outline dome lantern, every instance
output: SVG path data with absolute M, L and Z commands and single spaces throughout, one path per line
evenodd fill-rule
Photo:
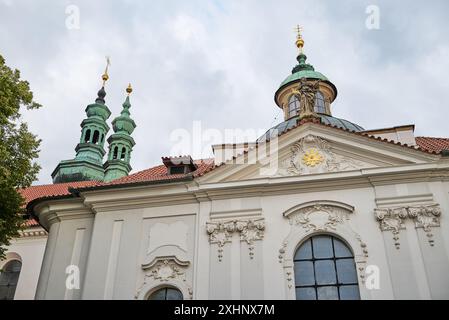
M 334 84 L 330 82 L 328 78 L 321 73 L 316 71 L 314 67 L 306 62 L 307 58 L 303 51 L 304 43 L 301 33 L 302 29 L 298 25 L 295 30 L 297 34 L 295 43 L 298 49 L 299 53 L 297 57 L 298 64 L 292 70 L 292 74 L 287 77 L 281 84 L 274 97 L 276 103 L 284 112 L 284 119 L 286 120 L 298 116 L 301 111 L 301 103 L 298 89 L 305 86 L 313 87 L 315 85 L 317 86 L 314 100 L 314 109 L 311 113 L 307 111 L 307 116 L 318 114 L 322 114 L 331 116 L 330 104 L 334 101 L 337 95 L 337 90 Z

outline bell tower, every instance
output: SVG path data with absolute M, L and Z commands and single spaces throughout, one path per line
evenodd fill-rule
M 108 138 L 109 148 L 109 152 L 107 160 L 104 164 L 105 175 L 104 180 L 106 182 L 125 176 L 131 171 L 130 160 L 132 149 L 135 144 L 135 140 L 130 136 L 136 127 L 135 121 L 131 119 L 129 109 L 131 107 L 130 100 L 130 95 L 133 90 L 130 83 L 126 90 L 127 94 L 120 116 L 116 117 L 112 122 L 114 133 Z
M 53 183 L 93 180 L 101 181 L 104 179 L 103 160 L 105 153 L 104 146 L 105 138 L 109 130 L 109 127 L 106 122 L 111 113 L 105 102 L 106 93 L 105 88 L 106 81 L 109 79 L 108 70 L 110 64 L 108 58 L 105 71 L 102 76 L 103 84 L 94 103 L 87 106 L 86 111 L 87 118 L 81 122 L 81 135 L 80 140 L 75 149 L 76 155 L 74 159 L 61 161 L 52 173 Z

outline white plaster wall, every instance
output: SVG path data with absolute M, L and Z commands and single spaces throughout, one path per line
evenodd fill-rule
M 16 300 L 30 300 L 34 299 L 40 270 L 44 254 L 47 238 L 43 236 L 41 237 L 34 237 L 18 238 L 11 241 L 11 244 L 7 249 L 7 259 L 0 262 L 0 268 L 9 261 L 8 257 L 19 256 L 22 263 L 22 266 L 14 298 Z
M 432 249 L 428 249 L 426 239 L 419 235 L 420 229 L 416 229 L 413 223 L 407 221 L 406 230 L 400 232 L 401 249 L 395 249 L 390 231 L 381 231 L 374 215 L 374 210 L 379 204 L 379 199 L 392 198 L 398 201 L 430 193 L 434 202 L 440 204 L 442 210 L 441 225 L 437 239 L 444 247 L 435 247 L 442 259 L 447 259 L 449 244 L 446 235 L 449 231 L 449 223 L 447 217 L 449 213 L 448 186 L 447 182 L 421 182 L 416 183 L 313 192 L 302 192 L 279 195 L 265 195 L 214 200 L 206 199 L 190 204 L 171 204 L 97 212 L 93 221 L 78 219 L 62 221 L 60 227 L 50 231 L 52 242 L 47 249 L 48 253 L 47 280 L 43 279 L 41 298 L 124 299 L 135 299 L 139 289 L 150 291 L 156 286 L 173 285 L 174 281 L 145 282 L 146 271 L 141 268 L 148 248 L 148 230 L 157 223 L 169 225 L 181 220 L 188 228 L 189 237 L 186 255 L 190 263 L 186 268 L 182 284 L 186 296 L 190 287 L 193 299 L 285 299 L 294 297 L 287 287 L 283 264 L 279 260 L 279 250 L 293 228 L 283 213 L 297 205 L 311 201 L 338 201 L 354 207 L 354 212 L 349 215 L 348 226 L 360 235 L 368 250 L 367 265 L 376 265 L 380 272 L 380 289 L 368 291 L 360 280 L 359 282 L 362 299 L 405 299 L 408 292 L 411 298 L 422 299 L 432 298 L 432 292 L 443 298 L 449 298 L 444 290 L 432 288 L 429 265 L 425 264 L 424 257 L 433 257 Z M 250 259 L 246 242 L 242 241 L 237 233 L 232 234 L 230 242 L 224 245 L 222 262 L 217 259 L 218 244 L 210 244 L 205 223 L 213 221 L 255 218 L 265 218 L 264 238 L 255 242 L 254 258 Z M 84 242 L 80 255 L 86 257 L 87 265 L 83 274 L 81 293 L 69 296 L 64 288 L 64 269 L 71 261 L 76 240 L 76 231 L 85 228 Z M 168 234 L 166 245 L 173 244 Z M 441 274 L 441 279 L 447 281 L 447 274 Z M 392 285 L 400 283 L 400 291 Z

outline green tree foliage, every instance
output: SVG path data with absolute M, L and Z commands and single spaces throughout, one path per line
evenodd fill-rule
M 40 141 L 37 137 L 28 131 L 27 124 L 21 121 L 20 108 L 33 109 L 40 108 L 39 104 L 33 101 L 33 94 L 30 90 L 28 82 L 20 79 L 20 71 L 10 69 L 5 63 L 4 59 L 0 54 L 0 258 L 4 257 L 5 251 L 5 246 L 9 245 L 11 238 L 16 237 L 23 224 L 24 199 L 17 190 L 29 186 L 36 178 L 40 168 L 38 164 L 34 161 L 38 156 Z

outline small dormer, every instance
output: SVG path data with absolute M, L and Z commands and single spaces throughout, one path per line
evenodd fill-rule
M 178 174 L 187 174 L 196 170 L 198 168 L 197 167 L 193 160 L 191 156 L 187 155 L 189 156 L 169 157 L 162 157 L 163 164 L 166 166 L 167 170 L 167 174 L 171 175 Z

